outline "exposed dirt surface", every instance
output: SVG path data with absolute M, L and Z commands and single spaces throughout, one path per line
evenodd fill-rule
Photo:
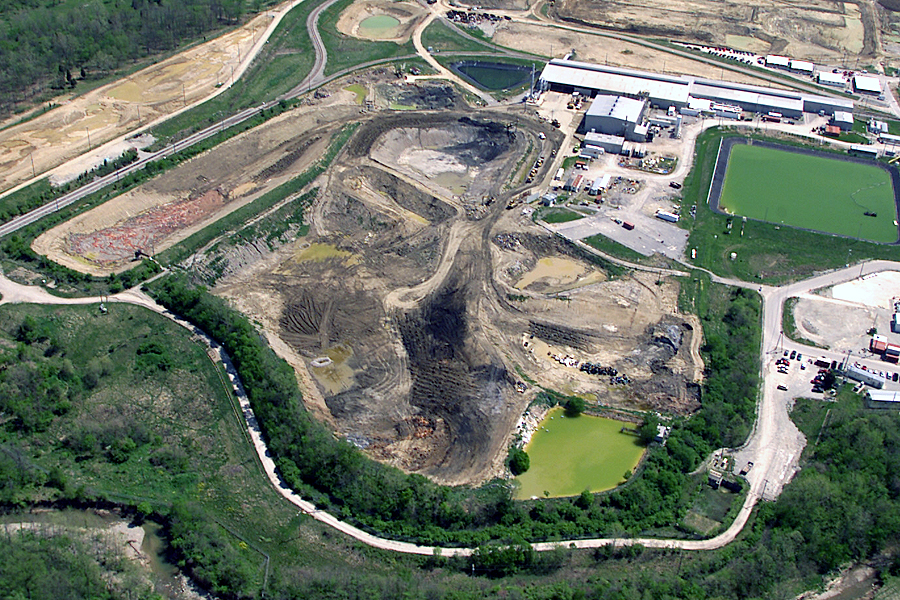
M 110 149 L 111 155 L 87 154 L 88 150 L 148 123 L 163 115 L 170 114 L 207 96 L 239 70 L 241 57 L 246 57 L 251 48 L 272 20 L 271 15 L 261 14 L 242 27 L 208 42 L 187 50 L 115 82 L 74 98 L 65 97 L 54 100 L 60 106 L 30 121 L 0 131 L 0 192 L 32 177 L 33 172 L 40 173 L 56 167 L 65 161 L 84 154 L 66 173 L 58 175 L 55 180 L 67 180 L 102 163 L 104 158 L 115 158 L 127 145 Z
M 301 383 L 315 387 L 306 393 L 308 407 L 375 458 L 446 483 L 477 483 L 498 473 L 512 431 L 537 390 L 515 391 L 524 379 L 612 406 L 689 413 L 697 407 L 691 327 L 674 312 L 677 286 L 642 274 L 614 280 L 566 242 L 524 220 L 518 211 L 504 210 L 508 198 L 520 195 L 519 183 L 536 158 L 562 143 L 562 134 L 537 120 L 499 111 L 368 114 L 327 177 L 309 214 L 310 234 L 241 273 L 235 272 L 216 289 L 263 325 L 278 350 L 296 367 Z M 545 355 L 548 351 L 615 367 L 628 383 L 567 367 Z
M 719 45 L 729 45 L 765 52 L 784 53 L 794 57 L 818 60 L 841 59 L 845 54 L 872 56 L 877 50 L 876 10 L 872 4 L 865 2 L 853 3 L 818 0 L 801 4 L 769 1 L 746 4 L 714 2 L 706 0 L 670 0 L 664 3 L 624 1 L 600 2 L 592 0 L 559 0 L 551 10 L 552 14 L 565 21 L 590 23 L 633 33 Z
M 574 50 L 576 60 L 667 73 L 680 73 L 704 77 L 712 77 L 740 83 L 762 84 L 760 79 L 733 71 L 716 69 L 708 64 L 680 56 L 655 51 L 641 45 L 589 34 L 522 23 L 503 21 L 497 28 L 491 40 L 499 44 L 520 50 L 558 57 Z M 769 82 L 764 82 L 768 87 L 779 87 Z
M 101 276 L 129 268 L 136 249 L 152 255 L 171 246 L 194 232 L 294 177 L 309 167 L 326 148 L 331 134 L 349 116 L 358 112 L 346 93 L 326 99 L 330 108 L 326 111 L 318 107 L 301 107 L 231 140 L 215 149 L 171 170 L 139 187 L 50 230 L 36 239 L 33 246 L 36 251 L 74 269 Z

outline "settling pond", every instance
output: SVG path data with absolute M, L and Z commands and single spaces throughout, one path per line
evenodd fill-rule
M 520 485 L 516 493 L 518 499 L 545 496 L 546 491 L 550 497 L 571 496 L 579 494 L 586 489 L 596 492 L 613 488 L 624 482 L 625 471 L 633 471 L 638 464 L 645 450 L 636 435 L 619 432 L 623 426 L 635 427 L 612 419 L 583 415 L 574 418 L 566 417 L 562 408 L 551 409 L 525 449 L 530 457 L 531 468 L 517 479 Z
M 399 20 L 391 16 L 382 14 L 368 17 L 359 23 L 359 33 L 364 36 L 372 38 L 386 38 L 393 37 L 396 29 L 400 24 Z
M 506 63 L 474 61 L 461 61 L 450 65 L 451 70 L 483 89 L 494 91 L 517 87 L 530 80 L 531 72 L 530 67 Z

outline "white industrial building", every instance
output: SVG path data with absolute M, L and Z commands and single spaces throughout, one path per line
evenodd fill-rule
M 815 66 L 812 62 L 797 60 L 790 60 L 790 70 L 797 72 L 811 75 L 814 71 Z
M 854 91 L 862 93 L 880 95 L 882 92 L 881 84 L 877 77 L 861 75 L 854 75 L 852 82 Z
M 621 136 L 617 136 L 594 132 L 588 132 L 585 136 L 583 144 L 585 149 L 592 148 L 598 148 L 608 153 L 617 154 L 621 153 L 625 142 L 625 138 Z
M 621 96 L 598 95 L 593 100 L 584 117 L 584 130 L 623 137 L 627 140 L 641 142 L 646 141 L 647 129 L 643 122 L 647 106 L 646 99 L 634 99 Z
M 835 111 L 853 112 L 854 104 L 850 99 L 821 96 L 799 92 L 685 76 L 674 76 L 554 58 L 544 67 L 539 82 L 540 90 L 550 90 L 563 93 L 578 92 L 590 98 L 598 94 L 621 96 L 647 100 L 651 106 L 667 110 L 671 107 L 681 110 L 687 108 L 686 115 L 694 112 L 688 105 L 698 106 L 691 99 L 700 99 L 727 106 L 738 106 L 743 110 L 760 113 L 777 112 L 789 118 L 800 118 L 803 112 L 833 115 Z
M 835 112 L 832 118 L 832 124 L 838 127 L 843 131 L 849 131 L 852 129 L 854 122 L 853 113 L 842 111 L 835 111 Z
M 883 390 L 867 390 L 865 397 L 866 406 L 875 409 L 896 409 L 900 410 L 900 392 Z
M 842 74 L 838 73 L 819 72 L 816 77 L 818 84 L 827 85 L 842 88 L 846 87 L 846 83 Z
M 769 55 L 765 57 L 765 63 L 767 67 L 781 68 L 786 69 L 790 68 L 791 59 L 789 57 L 777 55 Z

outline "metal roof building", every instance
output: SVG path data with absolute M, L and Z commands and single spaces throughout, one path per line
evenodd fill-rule
M 854 122 L 853 114 L 845 111 L 835 111 L 832 119 L 832 123 L 844 131 L 848 131 L 852 129 Z
M 883 388 L 884 384 L 884 379 L 875 374 L 870 371 L 864 370 L 852 365 L 847 367 L 844 373 L 848 378 L 858 381 L 877 389 Z
M 900 392 L 881 390 L 867 390 L 865 398 L 866 404 L 869 408 L 891 409 L 900 409 Z
M 880 94 L 882 91 L 881 84 L 877 77 L 858 75 L 853 75 L 853 87 L 855 91 L 873 94 Z
M 847 86 L 842 74 L 825 72 L 819 72 L 817 75 L 817 82 L 823 85 L 833 86 L 842 88 Z
M 647 138 L 645 127 L 642 134 L 638 134 L 637 130 L 641 125 L 647 101 L 643 99 L 634 99 L 621 96 L 614 96 L 598 94 L 591 104 L 584 117 L 584 128 L 589 131 L 595 131 L 606 134 L 620 136 L 632 141 L 642 141 Z
M 597 65 L 575 61 L 554 59 L 545 66 L 540 79 L 541 89 L 569 93 L 576 91 L 585 95 L 610 94 L 635 98 L 647 97 L 652 105 L 659 108 L 674 106 L 680 109 L 688 105 L 690 97 L 701 98 L 724 104 L 739 105 L 745 110 L 757 112 L 779 112 L 791 118 L 799 118 L 801 112 L 832 114 L 836 111 L 852 112 L 854 107 L 852 100 L 841 98 L 834 98 L 785 90 L 684 76 L 673 76 L 629 69 Z
M 762 113 L 773 112 L 781 112 L 785 117 L 800 118 L 803 112 L 803 102 L 798 93 L 795 97 L 787 97 L 770 93 L 777 91 L 753 86 L 732 86 L 728 84 L 716 84 L 719 82 L 696 81 L 691 90 L 691 96 L 705 98 L 725 104 L 736 105 L 748 111 Z
M 593 132 L 590 132 L 585 135 L 584 144 L 587 147 L 596 147 L 601 148 L 606 152 L 616 154 L 621 153 L 625 142 L 625 138 L 620 136 L 616 136 Z
M 812 74 L 815 68 L 812 62 L 797 60 L 790 60 L 790 69 L 795 71 Z
M 662 108 L 686 106 L 691 81 L 685 78 L 566 60 L 554 59 L 545 66 L 540 77 L 542 88 L 569 93 L 576 91 L 589 95 L 597 92 L 632 97 L 647 97 L 652 105 Z

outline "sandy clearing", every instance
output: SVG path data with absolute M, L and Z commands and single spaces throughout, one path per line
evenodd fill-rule
M 0 190 L 5 190 L 88 152 L 108 141 L 205 98 L 231 79 L 233 71 L 237 76 L 255 43 L 273 20 L 273 10 L 256 16 L 245 25 L 208 42 L 196 46 L 120 80 L 75 98 L 64 96 L 54 100 L 60 106 L 32 120 L 0 132 Z M 85 171 L 103 160 L 104 156 L 85 155 L 68 164 L 64 172 L 54 174 L 62 180 Z M 105 152 L 107 158 L 117 156 L 114 150 Z M 291 3 L 286 1 L 279 9 Z
M 831 296 L 836 299 L 887 309 L 893 309 L 893 300 L 900 295 L 900 272 L 894 271 L 886 271 L 866 276 L 860 279 L 838 285 L 832 288 Z

